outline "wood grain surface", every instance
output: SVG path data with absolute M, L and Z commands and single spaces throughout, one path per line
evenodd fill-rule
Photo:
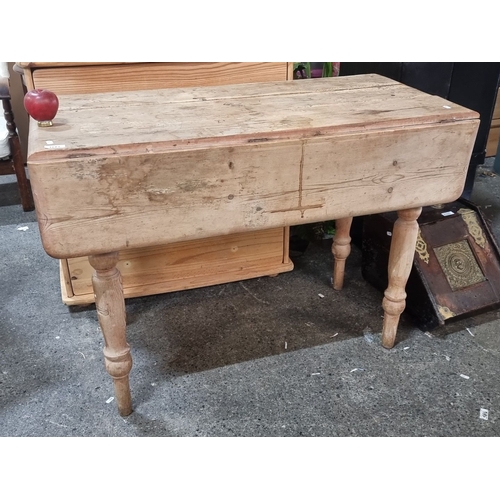
M 46 88 L 60 95 L 78 93 L 115 92 L 180 87 L 187 87 L 211 85 L 224 85 L 228 83 L 246 83 L 285 80 L 290 76 L 292 63 L 275 62 L 163 62 L 149 63 L 22 63 L 25 73 L 27 82 L 31 82 L 32 88 Z
M 117 267 L 122 276 L 124 296 L 128 298 L 188 289 L 264 276 L 292 270 L 294 265 L 288 257 L 288 249 L 283 248 L 285 242 L 289 242 L 289 228 L 276 228 L 230 235 L 224 238 L 218 237 L 159 246 L 121 251 Z M 61 260 L 61 279 L 65 281 L 61 283 L 63 302 L 69 305 L 94 303 L 94 293 L 91 279 L 93 271 L 86 257 Z
M 63 96 L 54 128 L 34 128 L 29 145 L 29 165 L 44 248 L 53 257 L 67 258 L 234 233 L 422 206 L 454 200 L 462 191 L 479 120 L 475 112 L 376 75 L 361 75 L 349 77 L 184 89 Z

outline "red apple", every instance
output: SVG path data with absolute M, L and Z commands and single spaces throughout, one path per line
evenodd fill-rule
M 58 97 L 51 91 L 43 89 L 35 89 L 26 93 L 24 100 L 24 106 L 29 115 L 36 120 L 37 120 L 39 125 L 44 126 L 48 126 L 52 125 L 52 121 L 56 115 L 59 105 Z

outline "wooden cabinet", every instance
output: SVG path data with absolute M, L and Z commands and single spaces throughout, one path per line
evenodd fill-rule
M 452 102 L 476 111 L 480 114 L 480 125 L 470 160 L 467 178 L 462 197 L 470 199 L 473 189 L 477 166 L 483 164 L 486 156 L 496 154 L 487 135 L 494 141 L 496 136 L 494 110 L 495 100 L 497 95 L 500 77 L 500 62 L 392 62 L 388 63 L 372 62 L 341 62 L 341 72 L 343 76 L 356 74 L 377 73 L 391 78 L 409 86 L 430 94 L 437 95 Z
M 120 252 L 118 267 L 123 275 L 124 297 L 135 297 L 188 289 L 275 274 L 292 270 L 293 264 L 288 257 L 289 227 L 282 227 L 166 245 Z M 55 92 L 61 99 L 66 94 L 158 89 L 163 88 L 205 86 L 276 81 L 292 79 L 292 63 L 280 62 L 270 63 L 120 63 L 18 63 L 23 69 L 27 89 L 46 88 Z M 64 303 L 70 305 L 81 305 L 95 302 L 91 281 L 92 269 L 87 258 L 60 259 L 60 274 L 62 298 Z

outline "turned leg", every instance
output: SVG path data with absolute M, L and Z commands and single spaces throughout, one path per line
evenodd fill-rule
M 385 312 L 384 317 L 382 335 L 382 345 L 387 348 L 392 348 L 394 344 L 399 320 L 400 316 L 404 309 L 406 304 L 406 295 L 405 288 L 412 266 L 419 227 L 417 221 L 422 209 L 420 208 L 416 208 L 398 211 L 398 218 L 394 225 L 390 250 L 388 268 L 388 287 L 385 291 L 382 305 Z
M 118 260 L 118 252 L 90 256 L 89 261 L 94 270 L 92 280 L 98 317 L 105 342 L 104 352 L 106 371 L 113 377 L 116 398 L 120 415 L 127 416 L 132 412 L 129 382 L 129 375 L 132 365 L 132 360 L 129 346 L 126 340 L 126 328 L 125 305 L 120 272 L 116 267 Z
M 343 287 L 345 267 L 345 262 L 351 251 L 351 244 L 350 229 L 353 218 L 351 217 L 335 220 L 335 234 L 332 246 L 332 252 L 334 257 L 333 280 L 333 288 L 340 291 Z

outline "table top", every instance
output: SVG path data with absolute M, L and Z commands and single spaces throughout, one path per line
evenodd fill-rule
M 432 96 L 379 75 L 357 75 L 342 77 L 252 84 L 226 85 L 222 86 L 60 96 L 60 107 L 52 128 L 39 128 L 32 125 L 30 129 L 28 160 L 34 162 L 65 158 L 88 154 L 113 154 L 112 148 L 120 154 L 200 147 L 211 144 L 242 144 L 249 140 L 294 139 L 312 137 L 328 133 L 348 133 L 358 131 L 422 125 L 479 118 L 477 113 L 436 96 Z M 47 140 L 53 141 L 52 147 L 47 147 Z
M 58 258 L 75 257 L 253 230 L 405 209 L 453 201 L 461 195 L 479 122 L 478 113 L 377 75 L 355 76 L 227 86 L 62 96 L 53 127 L 42 128 L 31 122 L 28 164 L 43 245 L 48 254 Z

